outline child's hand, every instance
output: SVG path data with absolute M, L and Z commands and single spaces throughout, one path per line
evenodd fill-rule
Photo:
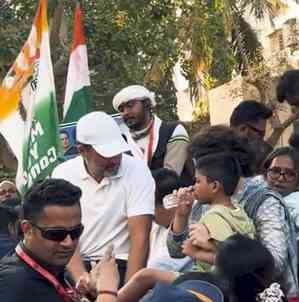
M 205 250 L 195 245 L 193 245 L 190 239 L 187 239 L 182 245 L 182 250 L 184 254 L 193 258 L 200 261 L 208 263 L 213 265 L 215 261 L 215 252 Z
M 80 294 L 85 295 L 90 294 L 94 297 L 96 297 L 96 284 L 95 280 L 92 280 L 91 275 L 87 272 L 86 272 L 82 274 L 76 284 L 76 288 L 79 292 Z
M 205 225 L 200 223 L 196 223 L 198 224 L 191 224 L 189 227 L 189 238 L 193 245 L 196 245 L 203 248 L 205 247 L 207 242 L 209 241 L 210 237 L 209 233 Z
M 176 193 L 177 202 L 177 206 L 175 214 L 176 216 L 183 217 L 189 216 L 190 212 L 191 212 L 193 203 L 195 199 L 194 197 L 193 190 L 193 186 L 189 186 L 191 187 L 180 188 Z
M 193 258 L 197 258 L 196 256 L 200 250 L 201 249 L 197 246 L 192 244 L 191 240 L 189 239 L 187 240 L 185 240 L 182 245 L 182 251 L 184 254 Z
M 91 273 L 91 277 L 94 282 L 95 280 L 97 292 L 98 291 L 108 290 L 111 291 L 116 292 L 118 291 L 119 279 L 119 275 L 116 262 L 114 257 L 112 254 L 113 248 L 111 245 L 107 250 L 105 254 L 103 259 L 92 269 Z

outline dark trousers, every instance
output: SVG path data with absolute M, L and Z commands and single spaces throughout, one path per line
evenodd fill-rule
M 116 261 L 120 278 L 120 282 L 119 287 L 120 288 L 124 285 L 125 281 L 125 277 L 127 268 L 127 261 L 125 260 L 120 259 L 116 259 Z M 91 265 L 90 261 L 84 261 L 84 263 L 85 267 L 88 272 L 91 270 Z

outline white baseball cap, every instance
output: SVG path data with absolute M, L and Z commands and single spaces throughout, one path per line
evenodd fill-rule
M 114 96 L 113 101 L 113 106 L 116 111 L 119 111 L 119 107 L 121 104 L 129 102 L 130 100 L 137 99 L 141 100 L 146 98 L 150 100 L 152 108 L 153 106 L 154 108 L 156 104 L 155 97 L 155 93 L 152 92 L 143 86 L 139 85 L 132 85 L 127 87 L 126 87 L 121 90 Z
M 91 145 L 98 154 L 104 157 L 109 158 L 117 155 L 127 151 L 130 149 L 128 145 L 121 134 L 120 128 L 115 121 L 111 116 L 103 112 L 97 111 L 87 114 L 78 120 L 76 128 L 76 139 L 79 143 Z

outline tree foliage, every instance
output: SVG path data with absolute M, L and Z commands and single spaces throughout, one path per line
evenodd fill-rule
M 135 84 L 144 84 L 156 92 L 158 104 L 157 111 L 162 118 L 173 120 L 176 116 L 176 104 L 175 89 L 172 79 L 172 69 L 177 60 L 181 61 L 184 74 L 190 82 L 192 95 L 196 97 L 201 85 L 209 89 L 230 80 L 233 71 L 238 73 L 247 71 L 260 46 L 254 33 L 244 19 L 244 13 L 247 9 L 259 19 L 267 14 L 271 16 L 286 8 L 281 0 L 245 0 L 137 0 L 81 0 L 83 13 L 85 33 L 86 34 L 92 85 L 92 94 L 95 108 L 112 112 L 112 98 L 115 93 L 126 85 Z M 37 0 L 5 0 L 0 8 L 0 78 L 4 77 L 20 50 L 29 33 L 37 4 Z M 60 108 L 64 98 L 65 83 L 71 39 L 74 8 L 77 0 L 48 0 L 48 11 L 51 33 L 51 48 L 54 68 L 57 98 Z
M 114 94 L 126 85 L 135 84 L 145 84 L 157 92 L 158 102 L 161 109 L 165 108 L 169 118 L 175 118 L 175 96 L 174 89 L 171 79 L 171 70 L 179 55 L 179 49 L 177 39 L 178 26 L 175 2 L 168 0 L 162 1 L 150 0 L 137 1 L 121 0 L 87 0 L 82 2 L 85 32 L 87 39 L 90 70 L 91 74 L 93 99 L 95 107 L 110 112 L 112 111 L 111 101 Z M 29 32 L 36 7 L 36 0 L 14 0 L 5 10 L 1 11 L 0 22 L 0 76 L 3 77 L 17 55 Z M 63 99 L 68 58 L 68 49 L 64 43 L 60 43 L 61 37 L 57 32 L 51 39 L 51 46 L 58 100 L 61 104 Z M 65 24 L 67 30 L 67 44 L 70 44 L 75 1 L 68 0 L 60 1 L 49 0 L 49 17 L 52 30 Z M 55 10 L 58 4 L 63 4 L 64 8 L 63 19 Z

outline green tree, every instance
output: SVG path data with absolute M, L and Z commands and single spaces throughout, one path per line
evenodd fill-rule
M 141 0 L 137 1 L 127 0 L 83 0 L 82 4 L 92 83 L 92 94 L 95 108 L 112 112 L 112 97 L 120 89 L 129 84 L 144 84 L 156 92 L 158 103 L 157 112 L 163 119 L 176 119 L 176 105 L 175 90 L 172 80 L 172 68 L 177 61 L 181 60 L 185 76 L 190 80 L 192 94 L 196 97 L 201 85 L 209 89 L 230 80 L 232 71 L 246 72 L 259 47 L 254 35 L 244 20 L 244 13 L 247 8 L 259 18 L 263 17 L 265 13 L 272 15 L 286 6 L 279 0 L 253 0 L 249 1 L 241 0 Z M 37 0 L 11 0 L 0 8 L 0 78 L 4 77 L 28 35 L 37 4 Z M 48 0 L 51 37 L 51 46 L 58 102 L 60 108 L 63 101 L 71 35 L 75 0 Z

